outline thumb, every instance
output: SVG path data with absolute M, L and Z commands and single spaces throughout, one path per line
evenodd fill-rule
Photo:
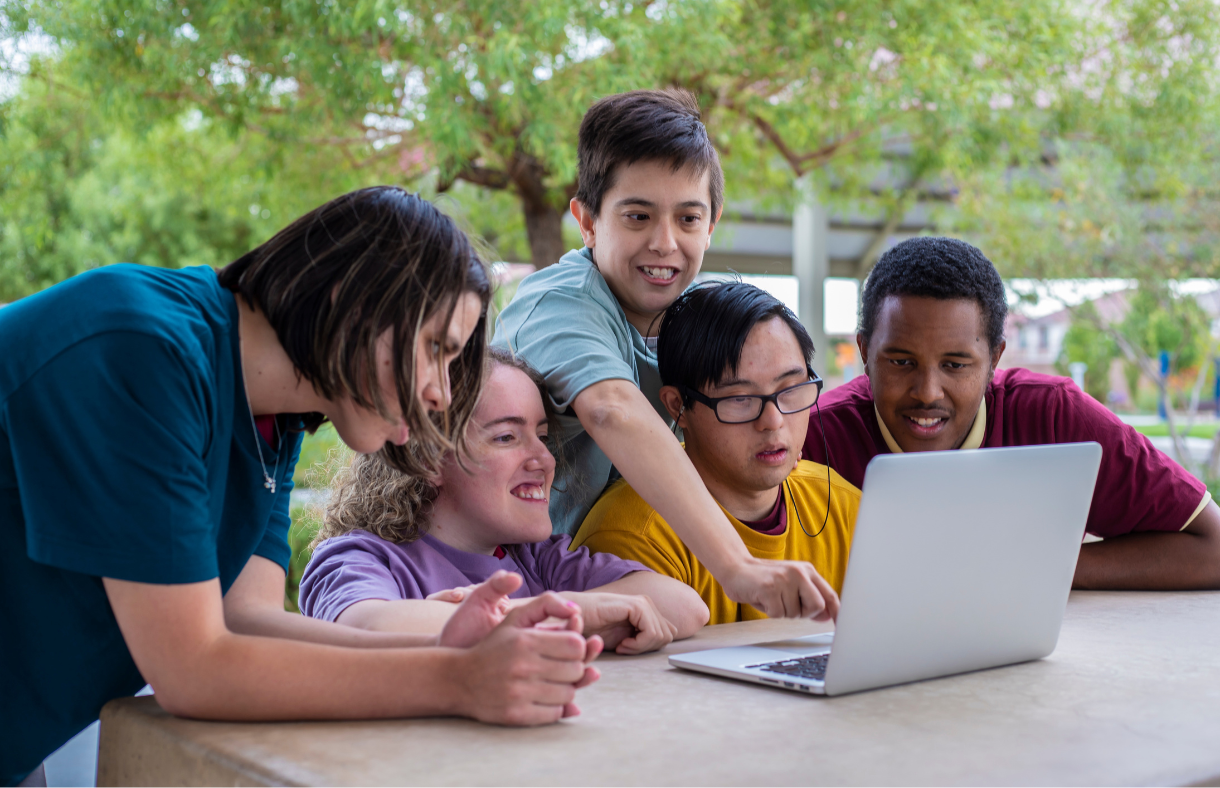
M 474 605 L 486 605 L 493 606 L 499 603 L 503 598 L 516 591 L 523 583 L 522 577 L 518 574 L 502 570 L 499 570 L 488 579 L 470 591 L 465 600 L 465 604 Z

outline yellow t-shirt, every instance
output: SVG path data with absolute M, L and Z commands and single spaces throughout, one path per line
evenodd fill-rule
M 606 552 L 641 563 L 657 572 L 677 579 L 697 590 L 710 610 L 710 624 L 766 618 L 762 611 L 731 601 L 717 581 L 658 514 L 623 480 L 618 481 L 607 490 L 589 513 L 572 542 L 571 549 L 586 545 L 593 553 Z M 832 470 L 830 474 L 831 504 L 825 528 L 816 538 L 804 533 L 817 534 L 826 513 L 827 469 L 824 465 L 802 460 L 783 485 L 788 527 L 782 535 L 766 535 L 753 530 L 725 512 L 751 554 L 760 559 L 808 560 L 836 591 L 841 592 L 861 492 Z

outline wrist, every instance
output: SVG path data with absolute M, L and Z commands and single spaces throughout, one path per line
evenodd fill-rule
M 438 669 L 434 686 L 438 696 L 435 701 L 439 716 L 452 716 L 473 717 L 473 699 L 469 697 L 470 685 L 467 680 L 471 673 L 471 662 L 473 658 L 470 649 L 459 649 L 440 646 L 436 651 L 438 658 Z
M 708 535 L 712 541 L 701 546 L 702 550 L 707 556 L 695 554 L 712 575 L 719 580 L 730 578 L 748 570 L 759 562 L 751 553 L 735 530 L 722 513 L 718 512 L 727 534 L 722 536 L 714 532 Z

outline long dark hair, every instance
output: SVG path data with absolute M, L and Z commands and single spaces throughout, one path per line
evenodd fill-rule
M 219 282 L 265 314 L 296 370 L 329 400 L 349 395 L 357 405 L 390 414 L 377 382 L 376 343 L 381 333 L 391 329 L 398 403 L 410 432 L 409 450 L 386 452 L 387 459 L 406 473 L 432 473 L 444 452 L 453 448 L 453 437 L 462 435 L 478 396 L 486 347 L 486 311 L 491 292 L 490 273 L 463 232 L 431 203 L 398 187 L 382 186 L 360 189 L 335 199 L 302 216 L 265 243 L 219 270 Z M 447 326 L 460 296 L 468 291 L 478 295 L 484 308 L 472 336 L 450 368 L 453 401 L 445 412 L 430 417 L 415 394 L 415 338 L 424 323 L 439 313 Z M 303 414 L 306 429 L 313 431 L 325 420 L 322 414 Z

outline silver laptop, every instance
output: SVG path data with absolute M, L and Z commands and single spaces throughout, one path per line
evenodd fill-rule
M 1043 658 L 1054 651 L 1075 569 L 1102 453 L 1099 443 L 1055 445 L 875 456 L 867 468 L 835 633 L 670 656 L 671 666 L 812 694 L 835 695 Z

